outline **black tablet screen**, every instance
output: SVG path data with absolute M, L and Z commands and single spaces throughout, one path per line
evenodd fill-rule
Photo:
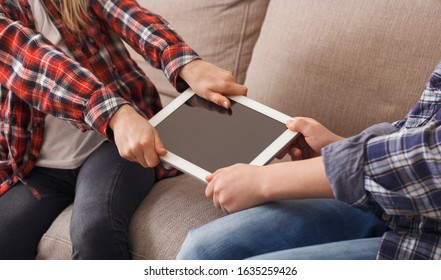
M 159 124 L 155 126 L 166 149 L 212 173 L 219 168 L 228 166 L 238 163 L 249 163 L 286 130 L 286 125 L 232 100 L 231 100 L 231 109 L 227 110 L 208 101 L 198 96 L 194 95 L 185 103 Z

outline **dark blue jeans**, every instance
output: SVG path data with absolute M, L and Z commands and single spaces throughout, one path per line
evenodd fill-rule
M 73 247 L 72 259 L 131 259 L 128 241 L 128 231 L 130 219 L 138 206 L 148 193 L 155 182 L 155 174 L 153 169 L 145 169 L 140 165 L 121 158 L 114 143 L 105 142 L 86 160 L 80 168 L 72 170 L 53 169 L 37 167 L 24 179 L 25 183 L 19 183 L 10 190 L 0 197 L 0 259 L 35 259 L 39 241 L 57 216 L 68 206 L 73 202 L 73 209 L 70 228 L 70 234 Z

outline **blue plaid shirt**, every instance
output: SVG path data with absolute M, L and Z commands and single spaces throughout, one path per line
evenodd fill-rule
M 394 123 L 384 123 L 375 125 L 355 136 L 335 143 L 323 148 L 322 153 L 327 174 L 337 199 L 344 201 L 355 207 L 373 212 L 388 223 L 389 229 L 384 235 L 377 257 L 381 259 L 441 259 L 441 61 L 433 73 L 420 99 L 413 109 L 401 120 Z

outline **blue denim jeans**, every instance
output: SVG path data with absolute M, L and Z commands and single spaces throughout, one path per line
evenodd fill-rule
M 25 183 L 19 183 L 10 190 L 0 197 L 0 259 L 31 259 L 35 258 L 39 241 L 57 216 L 68 206 L 73 203 L 70 232 L 73 249 L 72 258 L 77 259 L 131 259 L 128 241 L 128 228 L 130 220 L 137 207 L 149 192 L 155 181 L 155 174 L 153 169 L 145 169 L 140 165 L 121 158 L 114 143 L 105 142 L 90 156 L 86 160 L 81 167 L 73 170 L 53 169 L 37 167 L 24 179 Z
M 380 247 L 382 238 L 380 237 L 374 237 L 372 238 L 367 238 L 341 241 L 297 248 L 278 251 L 260 255 L 249 258 L 247 259 L 256 260 L 375 260 Z
M 308 199 L 306 200 L 295 200 L 274 202 L 228 215 L 196 229 L 190 231 L 177 257 L 179 259 L 244 259 L 268 253 L 314 245 L 347 240 L 360 239 L 380 236 L 386 231 L 387 227 L 385 223 L 373 215 L 351 207 L 340 201 L 333 199 Z

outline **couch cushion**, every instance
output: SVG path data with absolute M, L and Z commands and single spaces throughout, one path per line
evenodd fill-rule
M 64 260 L 71 259 L 72 249 L 69 233 L 69 227 L 71 216 L 72 210 L 72 206 L 69 206 L 60 214 L 52 224 L 48 231 L 44 234 L 39 244 L 36 259 L 41 259 Z
M 191 228 L 198 227 L 224 215 L 222 211 L 214 207 L 212 201 L 205 197 L 205 184 L 188 175 L 182 175 L 177 177 L 161 181 L 156 185 L 154 189 L 138 208 L 131 223 L 130 234 L 130 239 L 133 257 L 135 259 L 174 259 L 180 248 L 188 232 Z
M 441 33 L 440 24 L 441 2 L 422 0 L 369 0 L 299 0 L 293 1 L 271 0 L 261 33 L 254 51 L 245 82 L 249 89 L 249 96 L 293 116 L 306 116 L 316 118 L 336 132 L 346 136 L 356 133 L 371 124 L 384 121 L 393 121 L 402 117 L 418 99 L 431 72 L 440 58 Z
M 254 45 L 258 37 L 269 0 L 194 0 L 179 1 L 169 0 L 139 0 L 141 5 L 161 15 L 167 20 L 192 48 L 196 50 L 202 58 L 216 65 L 232 72 L 238 82 L 243 83 Z M 162 71 L 150 67 L 140 55 L 131 50 L 132 56 L 154 82 L 160 93 L 176 97 L 177 93 L 167 80 Z M 171 99 L 164 99 L 165 105 Z
M 177 177 L 163 180 L 156 184 L 150 193 L 137 209 L 130 224 L 129 236 L 132 254 L 134 259 L 174 259 L 189 229 L 200 226 L 224 215 L 222 211 L 215 208 L 210 200 L 205 197 L 205 185 L 188 175 L 182 175 Z M 69 234 L 69 226 L 72 210 L 72 205 L 60 214 L 44 235 L 39 244 L 37 259 L 70 259 L 72 250 Z

